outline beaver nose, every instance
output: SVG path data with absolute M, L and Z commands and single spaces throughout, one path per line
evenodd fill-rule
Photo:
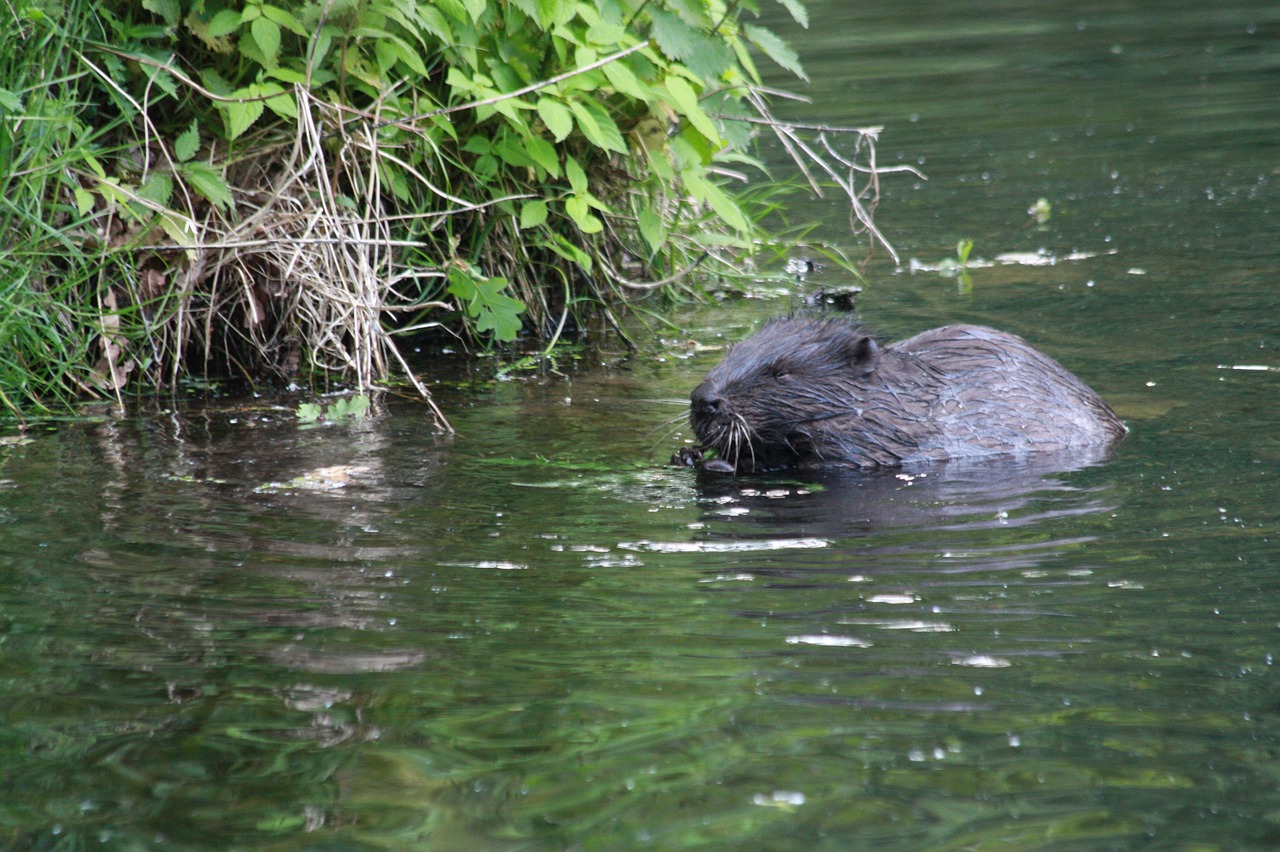
M 691 393 L 691 408 L 694 415 L 702 417 L 711 417 L 717 414 L 722 404 L 722 399 L 714 387 L 704 381 Z

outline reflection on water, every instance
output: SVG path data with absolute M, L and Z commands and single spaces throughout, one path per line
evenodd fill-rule
M 866 8 L 822 2 L 799 46 L 815 82 L 813 122 L 849 123 L 824 103 L 885 121 L 881 158 L 923 159 L 928 182 L 889 184 L 880 222 L 906 255 L 937 262 L 965 235 L 979 256 L 1054 256 L 1060 263 L 975 266 L 964 283 L 925 264 L 913 274 L 871 265 L 858 309 L 891 338 L 956 320 L 982 322 L 1025 334 L 1115 401 L 1133 430 L 1110 460 L 1042 460 L 1044 465 L 960 465 L 868 475 L 713 478 L 660 465 L 673 449 L 661 426 L 719 353 L 636 355 L 616 369 L 508 383 L 445 401 L 458 436 L 436 436 L 418 405 L 398 400 L 367 422 L 300 430 L 290 408 L 258 402 L 112 415 L 0 446 L 0 839 L 5 848 L 658 849 L 1270 848 L 1280 845 L 1277 527 L 1275 401 L 1280 318 L 1274 285 L 1274 69 L 1280 14 L 1269 6 L 912 4 Z M 709 344 L 737 338 L 787 304 L 744 299 L 687 315 L 691 335 Z M 1042 194 L 1054 201 L 1049 222 L 1032 225 L 1024 212 Z M 819 204 L 798 214 L 839 218 Z
M 1044 454 L 1028 459 L 991 459 L 964 461 L 911 468 L 862 472 L 839 470 L 803 475 L 798 485 L 784 481 L 779 488 L 747 478 L 704 476 L 699 483 L 703 499 L 716 504 L 715 514 L 761 524 L 777 521 L 790 527 L 819 530 L 830 536 L 854 536 L 906 526 L 964 530 L 978 529 L 994 524 L 1004 527 L 1038 523 L 1058 515 L 1088 514 L 1106 509 L 1096 496 L 1057 477 L 1099 463 L 1103 454 L 1090 449 L 1086 453 Z

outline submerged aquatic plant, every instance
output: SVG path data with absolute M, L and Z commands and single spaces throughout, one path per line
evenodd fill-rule
M 370 399 L 367 395 L 359 394 L 351 397 L 339 399 L 328 405 L 323 406 L 316 403 L 301 403 L 296 410 L 296 417 L 301 425 L 313 425 L 321 423 L 331 423 L 362 420 L 368 413 L 370 406 Z

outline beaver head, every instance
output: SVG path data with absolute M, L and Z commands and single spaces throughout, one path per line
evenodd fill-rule
M 779 319 L 770 322 L 749 339 L 731 346 L 721 363 L 713 369 L 691 395 L 690 423 L 701 446 L 717 450 L 721 458 L 740 472 L 789 466 L 813 457 L 822 458 L 826 448 L 822 421 L 857 416 L 859 397 L 883 384 L 874 378 L 882 354 L 879 345 L 855 323 L 814 319 Z

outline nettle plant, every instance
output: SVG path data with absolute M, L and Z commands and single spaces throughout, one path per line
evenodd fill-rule
M 700 290 L 693 272 L 731 274 L 762 241 L 759 222 L 773 206 L 772 182 L 750 151 L 755 129 L 776 132 L 816 190 L 824 180 L 842 187 L 870 238 L 879 239 L 870 218 L 877 191 L 873 129 L 803 128 L 774 121 L 754 58 L 763 55 L 803 78 L 797 57 L 774 33 L 753 23 L 757 4 L 696 0 L 332 0 L 328 2 L 180 0 L 93 3 L 72 0 L 57 20 L 28 3 L 19 11 L 32 29 L 77 30 L 50 89 L 76 89 L 104 132 L 83 134 L 80 156 L 60 175 L 61 228 L 109 273 L 93 278 L 99 360 L 89 384 L 118 393 L 131 374 L 158 386 L 201 367 L 248 375 L 314 370 L 348 376 L 361 390 L 399 368 L 415 382 L 396 345 L 397 337 L 442 324 L 462 325 L 475 341 L 512 341 L 524 331 L 553 343 L 567 322 L 641 296 Z M 0 93 L 23 107 L 35 87 L 11 88 L 0 79 Z M 754 170 L 766 188 L 750 203 L 745 178 Z M 806 11 L 797 0 L 781 0 L 795 20 L 807 26 Z M 852 151 L 841 155 L 831 141 L 853 133 Z

